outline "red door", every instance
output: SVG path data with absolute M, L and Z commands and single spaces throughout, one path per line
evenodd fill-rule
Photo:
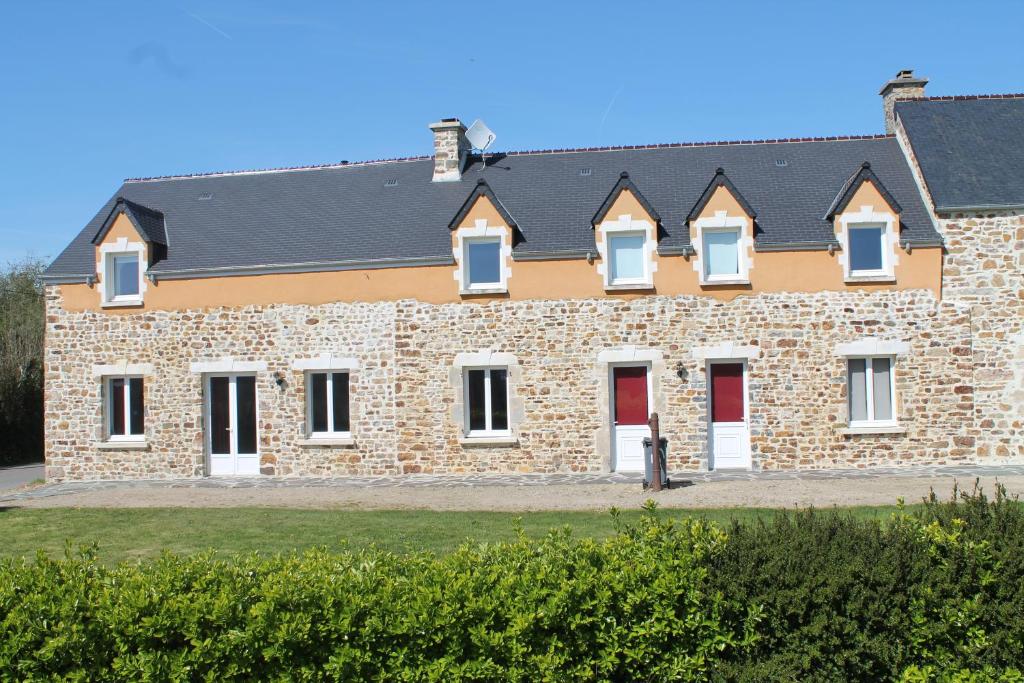
M 647 425 L 649 416 L 648 410 L 647 367 L 615 367 L 613 370 L 615 406 L 615 422 L 616 426 L 637 425 Z
M 743 422 L 745 417 L 743 367 L 743 363 L 733 363 L 721 364 L 717 363 L 710 366 L 711 376 L 711 410 L 713 423 L 732 423 Z

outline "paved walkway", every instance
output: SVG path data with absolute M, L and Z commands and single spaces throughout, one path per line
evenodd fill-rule
M 505 510 L 557 509 L 606 509 L 611 506 L 632 507 L 655 495 L 640 488 L 640 474 L 556 474 L 460 475 L 412 475 L 389 477 L 346 477 L 328 478 L 272 477 L 66 482 L 14 492 L 0 492 L 0 504 L 34 507 L 67 506 L 98 507 L 213 507 L 258 506 L 291 507 Z M 1024 494 L 1024 465 L 980 466 L 961 465 L 957 466 L 750 472 L 738 471 L 674 473 L 672 490 L 657 494 L 658 502 L 667 507 L 716 507 L 749 506 L 767 507 L 893 504 L 900 496 L 913 503 L 933 490 L 946 497 L 955 483 L 964 488 L 979 479 L 990 492 L 997 480 L 1012 493 Z
M 36 480 L 44 478 L 44 466 L 40 463 L 6 467 L 0 468 L 0 497 L 7 491 L 21 487 Z

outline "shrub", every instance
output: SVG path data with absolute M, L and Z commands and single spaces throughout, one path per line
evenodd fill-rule
M 749 642 L 757 616 L 707 590 L 707 559 L 722 551 L 724 535 L 704 522 L 662 523 L 652 518 L 606 541 L 573 540 L 567 531 L 554 532 L 541 542 L 525 539 L 494 545 L 466 545 L 443 559 L 423 554 L 401 556 L 375 551 L 334 554 L 316 550 L 300 556 L 265 558 L 250 556 L 224 562 L 206 554 L 186 559 L 169 555 L 138 566 L 101 567 L 89 553 L 59 560 L 38 557 L 34 563 L 6 561 L 0 567 L 0 625 L 5 634 L 0 651 L 0 677 L 14 679 L 64 678 L 75 680 L 242 680 L 246 679 L 446 681 L 643 680 L 704 680 L 711 660 Z

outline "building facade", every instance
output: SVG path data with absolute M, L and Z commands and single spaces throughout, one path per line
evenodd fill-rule
M 126 181 L 47 271 L 46 422 L 47 477 L 54 480 L 263 475 L 308 476 L 482 472 L 640 471 L 647 418 L 657 411 L 671 471 L 851 467 L 1024 461 L 1024 96 L 925 98 L 924 80 L 902 71 L 882 89 L 885 135 L 474 155 L 458 120 L 433 123 L 435 155 L 404 160 Z

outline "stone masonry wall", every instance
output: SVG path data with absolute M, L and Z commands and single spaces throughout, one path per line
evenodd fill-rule
M 946 243 L 947 252 L 943 276 L 943 298 L 968 307 L 971 322 L 975 416 L 974 433 L 978 440 L 978 457 L 987 460 L 1024 460 L 1024 214 L 1016 212 L 939 215 L 939 227 Z
M 754 469 L 811 468 L 967 461 L 975 459 L 975 392 L 972 384 L 971 319 L 964 307 L 938 301 L 927 291 L 764 294 L 722 302 L 706 297 L 646 296 L 628 300 L 527 301 L 437 305 L 406 301 L 373 304 L 277 305 L 198 311 L 119 313 L 70 313 L 62 309 L 59 287 L 47 288 L 46 415 L 47 477 L 54 479 L 197 477 L 205 474 L 202 379 L 189 371 L 191 362 L 217 360 L 266 361 L 268 370 L 257 374 L 262 471 L 268 474 L 318 476 L 409 473 L 602 471 L 608 468 L 606 366 L 597 360 L 601 351 L 634 347 L 659 351 L 664 360 L 654 364 L 655 407 L 670 443 L 670 470 L 694 470 L 707 468 L 706 382 L 704 365 L 692 357 L 693 347 L 727 342 L 760 347 L 760 356 L 749 363 L 751 441 Z M 461 444 L 451 370 L 456 353 L 483 350 L 513 353 L 520 364 L 513 390 L 523 407 L 515 445 L 487 446 Z M 846 417 L 846 361 L 834 354 L 834 345 L 869 337 L 910 342 L 911 351 L 896 362 L 898 414 L 906 434 L 842 435 Z M 352 375 L 352 447 L 303 447 L 304 390 L 302 373 L 292 369 L 292 361 L 325 353 L 356 357 L 361 367 Z M 102 449 L 101 381 L 92 375 L 93 364 L 153 363 L 154 374 L 146 379 L 147 451 Z

